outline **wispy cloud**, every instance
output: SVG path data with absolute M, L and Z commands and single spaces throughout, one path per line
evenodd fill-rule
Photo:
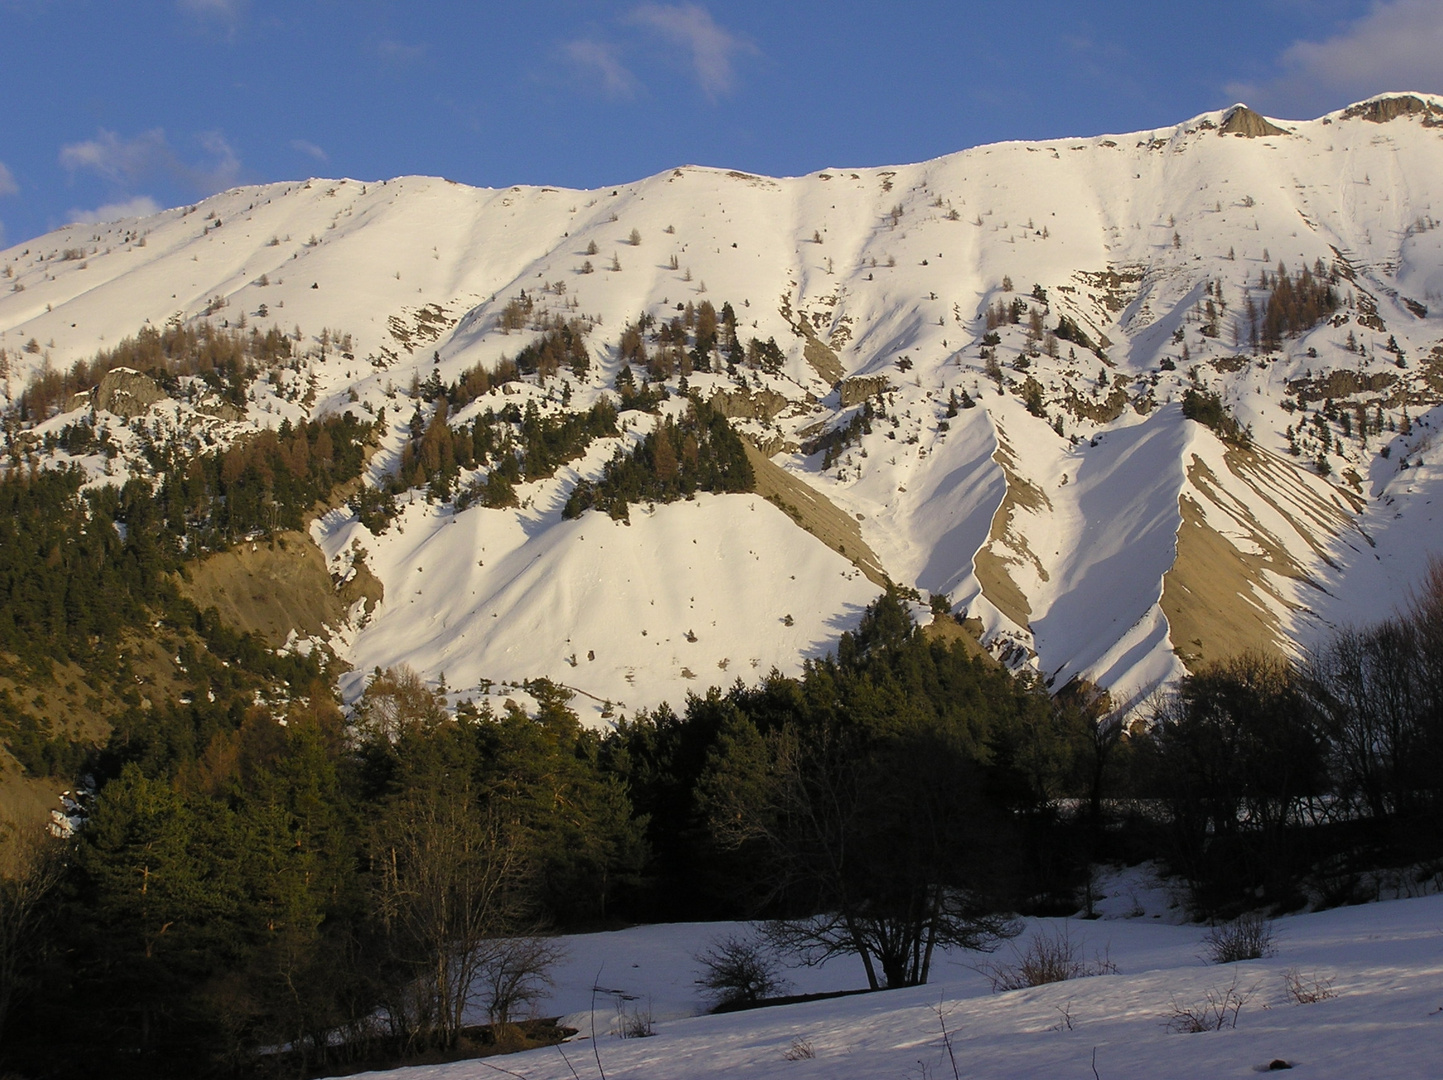
M 234 27 L 243 17 L 249 5 L 249 0 L 176 0 L 176 6 L 182 13 L 195 18 L 218 21 Z
M 329 163 L 329 156 L 324 149 L 314 143 L 301 139 L 295 139 L 290 142 L 291 148 L 322 163 Z
M 606 96 L 614 100 L 628 100 L 635 96 L 639 84 L 637 79 L 621 60 L 618 47 L 605 42 L 585 39 L 568 42 L 562 46 L 562 53 L 576 74 L 584 80 L 597 85 Z
M 0 161 L 0 197 L 17 195 L 20 189 L 11 171 L 4 163 Z
M 737 82 L 733 60 L 739 55 L 757 53 L 755 46 L 718 25 L 704 7 L 690 3 L 677 5 L 644 4 L 633 9 L 626 18 L 628 22 L 652 30 L 673 44 L 689 50 L 692 72 L 702 91 L 712 100 L 731 91 Z
M 138 196 L 125 201 L 107 204 L 92 210 L 72 209 L 68 214 L 71 223 L 95 223 L 110 222 L 128 218 L 149 216 L 158 212 L 161 207 L 149 196 Z
M 193 165 L 181 160 L 169 144 L 163 129 L 156 128 L 130 139 L 123 139 L 114 132 L 102 129 L 95 139 L 66 145 L 60 151 L 60 164 L 73 174 L 79 171 L 91 172 L 124 191 L 156 177 L 166 177 L 201 195 L 208 195 L 235 185 L 240 175 L 241 164 L 233 148 L 220 132 L 203 133 L 197 140 L 201 149 L 211 161 Z
M 1277 58 L 1277 75 L 1257 82 L 1234 82 L 1227 87 L 1229 95 L 1275 113 L 1292 110 L 1308 117 L 1381 92 L 1393 90 L 1443 91 L 1443 13 L 1437 0 L 1376 0 L 1369 13 L 1322 40 L 1297 40 Z
M 385 65 L 396 67 L 405 67 L 420 61 L 427 55 L 428 46 L 424 44 L 412 44 L 392 39 L 383 39 L 375 44 L 375 53 Z

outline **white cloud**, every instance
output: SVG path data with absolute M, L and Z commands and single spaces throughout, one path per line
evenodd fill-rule
M 169 150 L 162 129 L 155 129 L 130 140 L 121 140 L 117 134 L 102 129 L 96 139 L 64 145 L 60 153 L 60 164 L 72 173 L 82 170 L 94 172 L 115 185 L 124 185 L 139 179 L 152 172 L 156 162 L 169 156 Z
M 563 54 L 580 76 L 588 80 L 597 82 L 606 96 L 615 100 L 625 100 L 634 97 L 638 84 L 636 78 L 621 61 L 616 47 L 607 43 L 591 40 L 576 40 L 562 46 Z
M 329 161 L 329 156 L 324 149 L 313 143 L 302 139 L 295 139 L 290 142 L 291 148 L 324 164 Z
M 1233 83 L 1226 88 L 1233 97 L 1272 112 L 1296 111 L 1307 118 L 1385 91 L 1443 92 L 1443 9 L 1437 0 L 1376 0 L 1368 14 L 1342 28 L 1338 33 L 1319 41 L 1298 40 L 1277 57 L 1278 75 L 1256 83 Z
M 20 189 L 8 167 L 0 161 L 0 197 L 17 195 Z
M 408 66 L 423 59 L 429 50 L 426 44 L 410 44 L 396 40 L 387 39 L 376 43 L 376 52 L 384 64 L 396 67 Z
M 693 74 L 704 93 L 712 99 L 731 90 L 735 84 L 734 57 L 740 54 L 757 52 L 754 46 L 717 25 L 708 11 L 697 4 L 664 5 L 660 4 L 645 4 L 633 9 L 627 17 L 627 21 L 653 30 L 671 42 L 690 51 Z
M 93 210 L 72 209 L 69 213 L 69 218 L 72 223 L 98 223 L 115 221 L 126 218 L 143 217 L 157 213 L 162 208 L 149 196 L 138 196 L 127 201 L 103 205 Z
M 177 7 L 185 14 L 199 18 L 216 19 L 232 24 L 240 20 L 248 6 L 248 0 L 177 0 Z
M 120 189 L 131 189 L 142 182 L 158 176 L 168 177 L 201 195 L 208 195 L 236 185 L 241 169 L 240 161 L 225 137 L 218 132 L 204 133 L 197 138 L 201 148 L 213 160 L 195 166 L 182 161 L 171 148 L 162 129 L 156 128 L 128 140 L 102 128 L 96 139 L 62 146 L 59 158 L 61 165 L 73 174 L 78 171 L 91 171 Z

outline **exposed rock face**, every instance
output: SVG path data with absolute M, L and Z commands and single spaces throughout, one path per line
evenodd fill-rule
M 1225 116 L 1219 130 L 1220 135 L 1232 134 L 1250 138 L 1290 134 L 1286 130 L 1272 124 L 1258 113 L 1243 105 L 1237 105 Z
M 888 388 L 888 379 L 884 376 L 860 376 L 844 380 L 839 384 L 840 404 L 843 409 L 884 394 Z
M 753 439 L 756 449 L 769 459 L 781 453 L 793 453 L 799 451 L 799 446 L 795 441 L 787 439 L 780 435 L 774 434 L 768 437 L 762 437 L 748 436 Z
M 1347 398 L 1364 393 L 1378 394 L 1388 390 L 1400 381 L 1398 376 L 1391 372 L 1362 373 L 1344 369 L 1320 373 L 1317 377 L 1289 380 L 1286 384 L 1287 390 L 1303 403 L 1336 398 Z
M 754 392 L 744 387 L 731 390 L 717 390 L 710 399 L 710 406 L 729 418 L 770 420 L 785 410 L 791 404 L 784 396 L 770 389 L 764 389 Z
M 107 372 L 94 389 L 73 395 L 68 404 L 68 411 L 92 406 L 98 411 L 105 411 L 127 419 L 145 414 L 153 404 L 166 399 L 167 395 L 153 379 L 133 369 L 121 367 Z
M 214 417 L 224 421 L 237 422 L 244 418 L 244 413 L 234 405 L 213 395 L 196 404 L 196 411 L 205 415 Z
M 1360 118 L 1376 123 L 1386 123 L 1401 116 L 1423 114 L 1425 124 L 1443 124 L 1443 107 L 1423 100 L 1413 95 L 1382 98 L 1353 106 L 1344 112 L 1343 119 Z

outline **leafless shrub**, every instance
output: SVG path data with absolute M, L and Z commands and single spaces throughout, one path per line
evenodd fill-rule
M 1262 958 L 1274 955 L 1276 951 L 1272 921 L 1257 913 L 1247 913 L 1230 922 L 1214 926 L 1203 940 L 1204 952 L 1201 957 L 1214 965 Z
M 1225 988 L 1210 988 L 1202 999 L 1190 1004 L 1181 1004 L 1174 997 L 1163 1025 L 1170 1031 L 1184 1033 L 1196 1033 L 1236 1028 L 1240 1011 L 1256 992 L 1258 987 L 1241 988 L 1235 976 L 1232 983 Z
M 993 962 L 980 970 L 988 977 L 994 992 L 1003 992 L 1073 979 L 1118 973 L 1118 969 L 1105 953 L 1089 962 L 1082 957 L 1082 942 L 1074 942 L 1065 929 L 1040 932 L 1031 938 L 1024 951 L 1012 946 L 1013 962 Z
M 617 997 L 617 1022 L 616 1029 L 618 1037 L 625 1039 L 645 1038 L 655 1035 L 653 1010 L 649 999 L 645 1004 L 629 1005 L 625 998 Z
M 554 984 L 549 970 L 567 954 L 557 939 L 538 936 L 525 936 L 493 940 L 482 947 L 483 957 L 477 979 L 489 1021 L 494 1025 L 511 1024 L 539 1003 Z
M 1332 976 L 1324 977 L 1315 972 L 1305 976 L 1296 968 L 1291 968 L 1283 974 L 1285 990 L 1290 1000 L 1297 1004 L 1310 1004 L 1338 997 L 1337 991 L 1332 988 L 1336 977 Z
M 809 1039 L 795 1038 L 789 1048 L 783 1055 L 785 1060 L 789 1061 L 808 1060 L 815 1059 L 817 1053 Z
M 700 967 L 700 977 L 694 981 L 713 1002 L 714 1008 L 751 1004 L 784 993 L 790 985 L 780 974 L 781 963 L 762 941 L 731 935 L 713 940 L 704 951 L 695 955 L 694 959 Z

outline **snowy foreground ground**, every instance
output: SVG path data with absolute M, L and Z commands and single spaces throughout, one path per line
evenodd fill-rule
M 945 1019 L 959 1076 L 970 1078 L 1077 1077 L 1123 1078 L 1244 1077 L 1285 1061 L 1297 1076 L 1346 1079 L 1443 1077 L 1443 896 L 1398 900 L 1283 918 L 1275 922 L 1276 955 L 1264 960 L 1212 967 L 1199 958 L 1204 927 L 1178 923 L 1180 908 L 1169 907 L 1165 894 L 1130 877 L 1115 883 L 1100 921 L 1029 920 L 1019 948 L 1034 934 L 1066 932 L 1088 961 L 1105 954 L 1119 973 L 998 994 L 975 966 L 990 958 L 951 953 L 935 968 L 930 986 L 718 1016 L 701 1016 L 692 957 L 712 937 L 736 927 L 689 923 L 573 937 L 548 1011 L 566 1013 L 583 1034 L 564 1046 L 500 1058 L 394 1071 L 394 1080 L 456 1080 L 509 1074 L 531 1080 L 598 1079 L 597 1051 L 607 1079 L 689 1080 L 705 1077 L 885 1077 L 944 1080 L 955 1075 L 942 1035 Z M 1168 1029 L 1174 1012 L 1232 988 L 1247 998 L 1234 1028 L 1187 1035 Z M 859 966 L 841 963 L 792 974 L 798 993 L 864 986 Z M 621 1039 L 615 1033 L 619 1011 L 649 1011 L 656 1022 L 653 1038 Z M 1331 982 L 1332 998 L 1298 1005 L 1285 987 L 1290 970 L 1309 984 Z M 593 981 L 607 990 L 595 996 L 595 1051 L 590 1037 Z M 1015 959 L 1006 946 L 992 961 Z

